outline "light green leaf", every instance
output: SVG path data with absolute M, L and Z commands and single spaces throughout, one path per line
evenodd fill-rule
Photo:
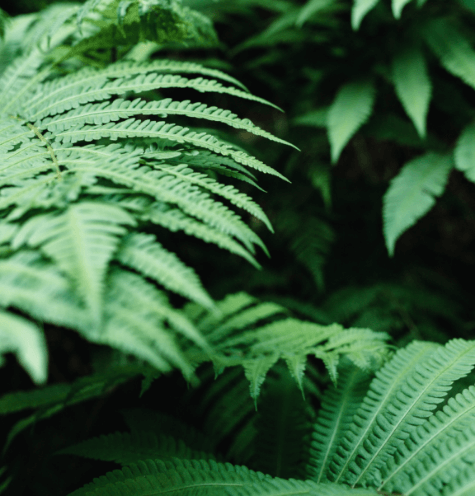
M 446 70 L 463 80 L 467 84 L 475 88 L 475 51 L 472 47 L 468 39 L 463 36 L 455 25 L 451 24 L 445 18 L 431 23 L 424 30 L 425 39 Z
M 379 0 L 354 0 L 353 8 L 351 18 L 352 16 L 352 27 L 354 30 L 358 30 L 361 23 L 363 19 L 368 12 L 375 7 Z
M 412 0 L 392 0 L 392 8 L 393 14 L 396 19 L 400 19 L 402 11 L 405 5 L 409 3 Z
M 25 369 L 36 384 L 41 384 L 46 382 L 47 376 L 47 347 L 45 338 L 41 329 L 31 322 L 18 316 L 8 312 L 0 311 L 0 357 L 2 353 L 13 352 L 17 357 L 19 362 Z
M 455 168 L 463 172 L 468 180 L 475 182 L 475 121 L 465 128 L 458 140 L 454 152 L 455 164 Z
M 413 122 L 420 136 L 424 137 L 426 133 L 426 119 L 431 93 L 431 82 L 427 70 L 426 62 L 423 53 L 418 47 L 412 46 L 404 49 L 395 55 L 393 59 L 392 70 L 392 75 L 395 86 L 396 92 L 406 112 Z
M 392 181 L 383 201 L 384 235 L 389 255 L 393 257 L 395 244 L 399 236 L 430 210 L 435 202 L 435 198 L 441 195 L 445 188 L 449 173 L 453 165 L 452 156 L 439 154 L 430 152 L 407 163 Z
M 327 124 L 331 149 L 332 163 L 336 163 L 342 150 L 351 138 L 360 127 L 370 117 L 375 97 L 375 88 L 373 82 L 369 80 L 361 80 L 348 83 L 342 86 L 339 90 L 329 110 Z

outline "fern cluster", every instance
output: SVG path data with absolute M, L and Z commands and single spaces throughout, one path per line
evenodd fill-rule
M 272 379 L 263 398 L 264 406 L 257 419 L 258 434 L 239 434 L 253 443 L 256 457 L 251 458 L 251 467 L 264 469 L 266 474 L 238 465 L 232 465 L 209 453 L 210 440 L 191 429 L 177 425 L 176 421 L 150 412 L 128 412 L 125 418 L 132 432 L 113 434 L 85 441 L 62 452 L 120 463 L 125 468 L 114 471 L 71 493 L 75 495 L 120 493 L 137 495 L 148 494 L 151 489 L 159 494 L 177 490 L 184 493 L 200 491 L 233 494 L 296 494 L 302 492 L 321 495 L 360 494 L 450 495 L 469 494 L 473 490 L 472 461 L 475 444 L 475 435 L 472 428 L 475 400 L 472 386 L 453 396 L 449 394 L 454 382 L 468 374 L 475 364 L 475 348 L 473 342 L 454 340 L 443 346 L 428 342 L 414 342 L 406 348 L 399 350 L 368 385 L 369 376 L 353 365 L 343 362 L 338 383 L 326 390 L 314 420 L 302 410 L 300 424 L 297 419 L 299 410 L 298 391 L 283 370 Z M 265 442 L 262 436 L 265 431 L 268 437 Z

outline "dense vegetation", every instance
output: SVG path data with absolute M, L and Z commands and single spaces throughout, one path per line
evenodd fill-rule
M 276 495 L 472 495 L 475 490 L 475 339 L 472 280 L 475 227 L 475 8 L 470 0 L 89 0 L 80 4 L 22 0 L 0 15 L 0 336 L 1 494 L 47 496 L 184 494 Z

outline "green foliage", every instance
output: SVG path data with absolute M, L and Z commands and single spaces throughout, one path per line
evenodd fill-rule
M 120 489 L 126 494 L 145 494 L 152 489 L 158 493 L 183 490 L 200 491 L 210 484 L 229 494 L 275 494 L 275 490 L 292 494 L 304 491 L 313 494 L 433 494 L 444 488 L 444 495 L 454 495 L 470 489 L 472 482 L 467 476 L 475 438 L 469 425 L 473 422 L 474 394 L 471 386 L 455 396 L 448 395 L 454 382 L 466 376 L 475 365 L 474 342 L 453 339 L 444 346 L 416 341 L 396 353 L 391 360 L 378 371 L 368 387 L 368 377 L 349 362 L 342 364 L 341 377 L 346 380 L 337 386 L 329 385 L 313 426 L 295 384 L 282 368 L 267 385 L 262 408 L 255 423 L 256 431 L 249 439 L 256 451 L 249 468 L 215 461 L 214 457 L 186 446 L 186 434 L 176 440 L 163 435 L 159 445 L 155 434 L 147 430 L 147 423 L 130 433 L 118 433 L 89 440 L 66 450 L 67 453 L 104 460 L 115 460 L 126 467 L 110 472 L 71 494 L 109 494 Z M 303 449 L 305 438 L 313 430 L 312 448 L 308 453 Z M 309 467 L 308 476 L 298 470 L 307 463 Z M 160 429 L 167 429 L 167 418 L 163 424 L 154 423 Z
M 469 273 L 473 270 L 475 62 L 474 7 L 469 0 L 145 0 L 86 0 L 79 4 L 23 0 L 0 14 L 0 372 L 3 458 L 0 462 L 0 494 L 20 496 L 195 494 L 275 495 L 280 494 L 453 496 L 473 493 L 475 322 Z

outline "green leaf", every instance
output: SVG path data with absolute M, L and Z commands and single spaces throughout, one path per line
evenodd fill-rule
M 367 121 L 371 114 L 375 96 L 375 88 L 373 82 L 369 80 L 361 80 L 348 83 L 342 86 L 339 90 L 332 104 L 329 109 L 327 126 L 331 148 L 332 163 L 337 162 L 341 152 L 350 139 L 362 125 Z
M 279 354 L 268 356 L 262 356 L 261 358 L 246 360 L 243 362 L 243 366 L 246 378 L 250 381 L 250 395 L 254 400 L 256 411 L 257 409 L 257 400 L 262 385 L 268 372 L 277 361 L 279 358 Z
M 455 168 L 463 172 L 468 180 L 475 182 L 475 121 L 464 129 L 456 144 L 454 153 L 455 163 Z
M 13 352 L 17 357 L 19 362 L 25 369 L 36 384 L 42 384 L 46 382 L 47 376 L 47 364 L 48 362 L 46 341 L 42 330 L 30 321 L 8 312 L 0 311 L 0 360 L 2 353 Z
M 393 256 L 396 242 L 400 235 L 413 225 L 432 208 L 435 202 L 435 198 L 441 195 L 444 191 L 453 162 L 451 155 L 443 155 L 430 152 L 407 163 L 396 177 L 392 180 L 389 188 L 384 196 L 383 205 L 384 235 L 389 255 Z
M 458 77 L 475 89 L 475 51 L 472 47 L 468 39 L 461 34 L 457 26 L 452 24 L 445 19 L 440 19 L 429 24 L 423 31 L 425 39 L 428 44 L 447 71 Z
M 431 93 L 431 82 L 427 70 L 426 62 L 423 53 L 418 47 L 412 46 L 404 49 L 396 54 L 393 59 L 392 70 L 392 75 L 395 86 L 396 92 L 406 112 L 413 122 L 420 136 L 424 137 L 426 133 L 426 119 Z
M 412 0 L 392 0 L 392 8 L 393 14 L 396 19 L 400 19 L 402 11 L 405 5 L 409 3 Z
M 375 7 L 379 0 L 354 0 L 351 16 L 352 27 L 354 30 L 358 30 L 363 19 L 368 12 Z
M 335 0 L 310 0 L 302 7 L 298 16 L 296 23 L 297 26 L 300 27 L 312 16 L 322 10 L 335 4 Z

